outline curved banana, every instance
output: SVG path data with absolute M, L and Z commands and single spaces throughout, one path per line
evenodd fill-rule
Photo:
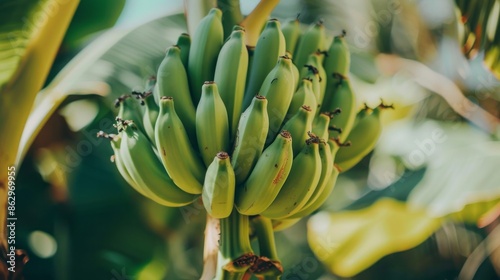
M 267 23 L 258 40 L 254 53 L 250 70 L 250 75 L 246 87 L 243 104 L 243 109 L 246 109 L 250 104 L 254 96 L 258 94 L 264 95 L 261 91 L 261 86 L 268 75 L 273 69 L 275 67 L 279 57 L 285 55 L 285 40 L 281 30 L 279 21 L 272 19 L 267 22 Z
M 306 62 L 306 66 L 302 69 L 301 73 L 301 77 L 309 77 L 315 73 L 313 72 L 317 72 L 319 76 L 319 93 L 316 95 L 319 97 L 318 102 L 320 108 L 324 99 L 327 83 L 327 77 L 326 72 L 322 64 L 324 55 L 324 52 L 313 52 L 308 58 Z M 312 68 L 314 66 L 315 70 Z
M 213 81 L 214 77 L 214 72 L 219 52 L 223 44 L 224 34 L 221 20 L 222 12 L 219 8 L 212 8 L 208 14 L 200 22 L 192 38 L 192 41 L 190 49 L 187 72 L 189 76 L 189 87 L 194 104 L 197 105 L 200 99 L 202 86 L 205 81 Z
M 320 113 L 315 119 L 313 122 L 312 132 L 316 135 L 321 139 L 325 140 L 329 138 L 329 130 L 328 130 L 331 118 L 331 114 L 327 113 Z
M 301 77 L 304 78 L 311 80 L 312 83 L 312 87 L 314 95 L 318 104 L 320 104 L 321 100 L 320 91 L 321 91 L 321 87 L 320 83 L 322 82 L 321 78 L 319 75 L 319 70 L 315 67 L 311 65 L 304 65 L 304 66 L 301 72 Z
M 115 107 L 119 107 L 119 111 L 117 117 L 124 120 L 132 120 L 136 127 L 137 127 L 144 133 L 146 133 L 142 121 L 142 111 L 138 102 L 132 98 L 132 95 L 126 94 L 117 98 L 114 102 Z M 133 92 L 134 94 L 137 92 Z
M 146 136 L 131 123 L 125 126 L 121 134 L 122 139 L 119 151 L 127 171 L 130 176 L 138 185 L 142 186 L 148 197 L 159 204 L 171 207 L 178 207 L 187 205 L 194 201 L 198 196 L 194 194 L 190 194 L 183 191 L 175 185 L 164 169 L 161 163 Z
M 219 218 L 219 219 L 228 217 L 232 212 L 234 204 L 235 184 L 235 175 L 229 159 L 229 155 L 225 152 L 219 152 L 214 158 L 211 164 L 208 166 L 203 186 L 202 199 L 203 204 L 208 214 L 215 218 Z
M 285 22 L 282 27 L 282 32 L 284 36 L 286 44 L 286 51 L 290 53 L 290 54 L 294 54 L 297 44 L 298 43 L 301 36 L 302 31 L 301 33 L 300 23 L 297 17 L 296 19 Z
M 313 204 L 319 197 L 319 196 L 323 194 L 323 190 L 324 190 L 328 183 L 334 168 L 334 161 L 330 147 L 327 143 L 323 142 L 319 144 L 319 155 L 321 162 L 321 170 L 319 180 L 316 187 L 315 186 L 314 191 L 303 207 L 301 209 L 307 208 Z
M 181 49 L 177 46 L 172 46 L 167 49 L 165 57 L 159 67 L 157 75 L 157 88 L 158 100 L 162 97 L 168 96 L 174 98 L 176 106 L 176 111 L 184 126 L 188 134 L 192 144 L 196 145 L 195 110 L 196 110 L 190 95 L 189 90 L 188 76 L 181 60 Z
M 300 75 L 299 69 L 297 67 L 294 62 L 292 55 L 287 51 L 285 56 L 290 57 L 288 58 L 292 59 L 291 67 L 294 79 L 294 84 L 293 88 L 296 89 L 297 89 L 298 85 L 299 85 Z
M 240 0 L 217 0 L 217 6 L 222 12 L 222 22 L 224 33 L 224 38 L 228 38 L 233 30 L 233 27 L 239 24 L 244 18 L 241 11 L 240 4 Z
M 260 214 L 266 217 L 276 219 L 283 219 L 299 211 L 308 201 L 318 184 L 321 174 L 322 169 L 319 149 L 320 139 L 311 134 L 312 138 L 309 138 L 307 143 L 297 156 L 294 158 L 291 170 L 285 182 L 278 195 L 269 207 Z
M 314 118 L 314 114 L 309 106 L 303 105 L 299 109 L 293 117 L 285 123 L 282 130 L 287 130 L 291 135 L 293 140 L 292 144 L 294 157 L 298 155 L 306 144 L 306 140 L 309 138 L 308 134 L 312 129 L 312 122 Z
M 285 118 L 295 90 L 293 81 L 294 81 L 293 73 L 291 69 L 291 59 L 285 56 L 281 56 L 276 65 L 266 77 L 262 84 L 260 91 L 260 95 L 267 97 L 268 103 L 269 129 L 266 144 L 271 143 L 274 139 L 280 128 Z
M 322 112 L 333 112 L 339 108 L 341 109 L 341 113 L 331 119 L 330 124 L 331 127 L 336 128 L 336 130 L 331 130 L 330 137 L 336 138 L 338 137 L 341 142 L 344 142 L 352 129 L 356 118 L 356 103 L 355 96 L 351 87 L 350 82 L 346 77 L 343 77 L 337 85 L 337 87 L 331 96 L 328 102 L 323 104 Z
M 219 54 L 215 70 L 214 80 L 218 87 L 220 95 L 226 107 L 229 124 L 229 134 L 231 139 L 234 138 L 242 109 L 242 105 L 245 87 L 248 65 L 248 52 L 245 43 L 245 30 L 235 30 L 224 44 Z
M 202 88 L 202 95 L 196 111 L 196 131 L 198 147 L 204 162 L 207 167 L 211 164 L 215 155 L 220 151 L 227 151 L 229 147 L 229 128 L 228 119 L 225 106 L 219 94 L 217 84 L 211 81 L 209 82 L 205 82 Z
M 290 119 L 294 115 L 297 113 L 301 106 L 305 105 L 310 107 L 310 108 L 314 116 L 316 113 L 317 107 L 318 107 L 315 95 L 314 95 L 312 87 L 312 81 L 308 79 L 302 79 L 299 87 L 293 95 L 292 100 L 288 109 L 286 119 Z
M 344 38 L 345 34 L 334 37 L 323 63 L 327 76 L 328 82 L 332 81 L 334 85 L 337 81 L 333 80 L 331 74 L 337 73 L 343 76 L 347 76 L 349 72 L 350 62 L 350 53 L 349 48 Z
M 123 178 L 131 187 L 142 195 L 148 198 L 148 196 L 142 186 L 138 184 L 132 178 L 129 173 L 126 169 L 125 164 L 122 157 L 120 153 L 121 141 L 121 135 L 107 134 L 102 131 L 97 132 L 97 137 L 106 138 L 110 140 L 112 149 L 114 153 L 112 157 L 111 156 L 111 161 L 114 162 L 120 174 Z
M 174 102 L 172 97 L 162 97 L 160 100 L 160 110 L 158 119 L 155 128 L 155 139 L 158 152 L 161 156 L 161 160 L 168 174 L 177 186 L 186 192 L 199 195 L 202 191 L 202 185 L 205 175 L 205 168 L 202 162 L 198 157 L 190 144 L 188 135 L 183 125 L 174 108 Z
M 293 219 L 273 219 L 272 222 L 273 226 L 273 230 L 276 232 L 284 230 L 294 225 L 302 219 L 300 218 L 297 218 Z
M 317 51 L 321 51 L 325 43 L 325 28 L 322 22 L 320 21 L 310 27 L 301 37 L 297 47 L 294 53 L 295 63 L 300 68 L 305 65 L 309 55 Z
M 259 158 L 264 148 L 266 136 L 269 128 L 269 121 L 267 113 L 267 100 L 264 96 L 257 95 L 254 99 L 251 104 L 243 113 L 240 118 L 232 155 L 232 165 L 233 165 L 236 178 L 236 184 L 239 185 L 245 181 Z
M 300 218 L 307 216 L 311 214 L 320 208 L 329 197 L 335 186 L 336 181 L 340 172 L 334 165 L 333 170 L 322 192 L 318 195 L 316 200 L 311 202 L 307 207 L 303 207 L 301 210 L 290 216 L 286 218 L 288 219 Z
M 292 140 L 290 133 L 286 131 L 282 131 L 271 145 L 267 147 L 259 158 L 249 177 L 242 187 L 237 189 L 235 203 L 237 209 L 241 214 L 248 215 L 257 215 L 269 207 L 280 191 L 290 171 L 293 159 Z
M 351 146 L 346 148 L 340 148 L 336 155 L 335 162 L 342 172 L 344 172 L 356 165 L 360 161 L 369 153 L 374 149 L 382 130 L 382 126 L 380 120 L 380 108 L 378 107 L 372 110 L 368 108 L 363 109 L 356 115 L 356 123 L 346 140 L 351 142 Z
M 190 50 L 191 42 L 191 38 L 189 34 L 187 33 L 183 33 L 178 37 L 177 41 L 176 46 L 178 46 L 180 50 L 180 57 L 185 69 L 189 68 L 188 67 L 189 54 Z

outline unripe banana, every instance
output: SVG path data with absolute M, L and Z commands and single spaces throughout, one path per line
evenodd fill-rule
M 286 119 L 289 119 L 299 111 L 300 107 L 304 105 L 309 106 L 314 116 L 316 113 L 317 107 L 317 103 L 316 98 L 313 92 L 312 85 L 312 81 L 308 79 L 302 79 L 301 84 L 295 93 L 294 93 L 288 110 Z
M 188 135 L 183 125 L 174 108 L 174 102 L 172 97 L 162 97 L 160 100 L 160 110 L 158 119 L 155 128 L 155 139 L 158 152 L 161 156 L 161 160 L 167 172 L 177 186 L 186 192 L 196 194 L 202 193 L 202 185 L 205 175 L 205 168 L 190 144 Z
M 261 86 L 268 75 L 273 69 L 275 67 L 279 57 L 285 55 L 285 40 L 280 28 L 280 24 L 278 20 L 273 19 L 268 21 L 258 40 L 254 53 L 250 70 L 250 75 L 246 87 L 243 105 L 243 109 L 246 109 L 250 104 L 254 96 L 258 94 L 265 95 L 258 90 L 261 90 Z
M 306 141 L 309 137 L 308 134 L 312 129 L 312 122 L 314 118 L 314 114 L 309 106 L 303 105 L 299 109 L 295 115 L 291 119 L 287 121 L 283 127 L 283 129 L 288 131 L 291 135 L 293 140 L 292 144 L 294 157 L 298 155 L 305 145 Z
M 334 160 L 331 151 L 330 147 L 327 143 L 323 142 L 319 144 L 319 155 L 321 162 L 321 170 L 319 180 L 316 187 L 315 186 L 314 191 L 303 207 L 301 209 L 305 209 L 311 206 L 319 197 L 323 192 L 328 183 L 334 168 Z
M 324 99 L 327 83 L 327 77 L 326 72 L 322 64 L 324 55 L 324 52 L 314 52 L 309 57 L 305 64 L 314 67 L 319 76 L 319 93 L 318 95 L 319 97 L 318 104 L 320 108 Z M 314 74 L 311 67 L 307 67 L 302 68 L 301 76 L 308 77 L 312 74 Z
M 293 219 L 273 219 L 272 222 L 273 226 L 273 230 L 276 232 L 284 230 L 294 225 L 302 219 L 300 218 L 297 218 Z
M 214 158 L 211 164 L 208 166 L 203 186 L 202 198 L 203 204 L 208 214 L 215 218 L 219 218 L 219 219 L 228 217 L 233 209 L 234 204 L 235 184 L 235 175 L 229 159 L 229 155 L 225 152 L 219 152 Z
M 372 151 L 381 133 L 382 127 L 380 120 L 380 110 L 378 107 L 372 110 L 367 107 L 359 112 L 356 117 L 356 124 L 347 138 L 347 141 L 351 142 L 351 147 L 340 148 L 336 155 L 335 162 L 342 172 L 344 172 L 356 165 L 360 161 L 369 153 Z
M 347 76 L 349 72 L 350 62 L 350 52 L 347 44 L 344 38 L 344 34 L 335 37 L 327 52 L 326 56 L 323 63 L 327 76 L 328 84 L 331 80 L 334 84 L 338 81 L 333 80 L 332 74 L 337 73 L 343 76 Z
M 286 131 L 282 131 L 276 138 L 274 142 L 268 147 L 264 151 L 260 157 L 247 180 L 242 187 L 237 189 L 235 204 L 237 209 L 241 214 L 248 215 L 256 215 L 268 208 L 275 199 L 289 174 L 292 164 L 293 159 L 292 140 L 290 133 Z
M 226 108 L 219 94 L 217 85 L 213 82 L 205 82 L 202 88 L 202 95 L 196 111 L 196 131 L 198 147 L 206 166 L 209 166 L 213 160 L 213 157 L 220 151 L 227 151 L 229 147 L 229 126 Z
M 285 218 L 299 211 L 308 201 L 318 184 L 321 174 L 322 169 L 319 151 L 319 138 L 314 136 L 309 139 L 307 143 L 298 155 L 294 158 L 291 170 L 286 180 L 277 197 L 267 209 L 260 214 L 266 217 L 276 219 L 280 219 Z
M 292 56 L 287 50 L 286 55 L 287 56 L 292 59 L 291 67 L 294 79 L 294 84 L 293 88 L 296 90 L 299 84 L 300 77 L 300 73 L 298 68 L 295 64 L 293 60 Z
M 168 96 L 174 98 L 176 106 L 176 111 L 184 126 L 189 136 L 190 141 L 194 145 L 196 145 L 195 111 L 196 110 L 190 95 L 189 90 L 188 76 L 181 60 L 181 49 L 177 46 L 172 46 L 167 49 L 166 55 L 159 67 L 157 78 L 157 85 L 158 101 L 161 97 Z
M 142 101 L 141 104 L 145 105 L 145 110 L 143 116 L 143 123 L 146 134 L 151 143 L 155 145 L 154 129 L 155 125 L 159 112 L 159 108 L 155 101 L 151 91 L 144 93 L 141 97 Z
M 232 140 L 235 135 L 240 115 L 242 111 L 242 105 L 248 66 L 248 52 L 245 43 L 245 31 L 241 30 L 235 30 L 224 44 L 220 52 L 218 57 L 215 71 L 214 80 L 218 87 L 220 95 L 226 107 L 229 124 L 229 134 Z
M 304 78 L 311 80 L 312 84 L 312 89 L 315 97 L 318 104 L 320 104 L 321 100 L 320 92 L 321 88 L 321 77 L 319 76 L 319 72 L 317 68 L 311 65 L 304 65 L 304 66 L 301 72 L 301 77 Z
M 176 186 L 166 172 L 147 138 L 141 131 L 137 129 L 133 123 L 128 123 L 120 133 L 122 138 L 121 146 L 119 150 L 127 171 L 132 179 L 139 185 L 143 187 L 147 196 L 154 201 L 162 205 L 170 207 L 178 207 L 187 205 L 194 201 L 199 196 L 192 194 L 186 193 Z M 128 121 L 117 120 L 123 123 Z
M 320 20 L 319 22 L 309 28 L 301 37 L 297 47 L 294 54 L 295 61 L 294 61 L 299 68 L 306 64 L 306 62 L 310 54 L 322 49 L 325 43 L 325 29 L 323 24 Z
M 191 42 L 191 38 L 189 34 L 187 33 L 182 33 L 178 38 L 176 45 L 180 48 L 180 57 L 185 69 L 189 68 L 188 67 L 189 54 L 190 50 Z
M 224 31 L 224 38 L 228 38 L 233 30 L 233 27 L 240 23 L 244 18 L 241 11 L 240 5 L 240 1 L 230 0 L 217 0 L 217 6 L 222 12 L 222 23 Z
M 343 77 L 337 85 L 328 102 L 323 104 L 322 112 L 332 112 L 339 108 L 341 109 L 341 113 L 330 120 L 330 126 L 338 130 L 331 130 L 330 137 L 334 138 L 338 137 L 341 142 L 344 142 L 349 134 L 354 124 L 356 117 L 356 102 L 354 94 L 351 87 L 350 82 L 347 78 Z
M 138 102 L 130 95 L 126 94 L 121 96 L 117 98 L 114 102 L 115 107 L 119 107 L 118 118 L 125 120 L 132 120 L 136 127 L 137 127 L 144 133 L 146 132 L 142 123 L 142 111 Z
M 313 124 L 312 132 L 316 135 L 321 139 L 325 140 L 329 138 L 329 130 L 328 130 L 331 118 L 331 114 L 327 113 L 320 113 L 317 118 L 314 119 Z
M 298 43 L 301 36 L 301 32 L 300 23 L 297 17 L 296 19 L 285 22 L 282 27 L 282 32 L 284 36 L 286 44 L 286 51 L 290 53 L 290 54 L 294 54 L 296 47 L 297 43 Z
M 239 185 L 245 181 L 259 158 L 264 148 L 265 142 L 269 127 L 269 121 L 267 113 L 267 105 L 268 103 L 265 97 L 258 95 L 254 98 L 251 104 L 243 113 L 240 118 L 232 155 L 232 165 L 233 165 L 236 177 L 236 184 Z
M 329 197 L 335 186 L 336 181 L 340 172 L 334 165 L 334 167 L 331 174 L 322 192 L 318 196 L 316 200 L 309 204 L 309 202 L 307 207 L 303 207 L 300 211 L 286 218 L 288 219 L 299 218 L 307 216 L 311 214 L 315 211 L 319 209 Z
M 285 56 L 281 56 L 276 65 L 267 76 L 262 84 L 260 91 L 261 95 L 267 97 L 268 103 L 269 129 L 266 144 L 270 143 L 273 141 L 281 126 L 285 117 L 292 99 L 294 90 L 293 75 L 291 68 L 291 59 Z
M 111 161 L 114 162 L 120 174 L 124 179 L 131 187 L 142 195 L 148 197 L 143 187 L 133 180 L 129 173 L 126 169 L 125 164 L 122 157 L 120 153 L 121 141 L 121 136 L 112 134 L 109 135 L 100 130 L 97 134 L 97 138 L 98 137 L 106 138 L 110 140 L 111 144 L 114 154 L 111 158 Z
M 205 81 L 213 81 L 214 77 L 214 72 L 216 65 L 218 55 L 223 43 L 224 33 L 222 23 L 221 24 L 222 10 L 213 7 L 208 14 L 200 22 L 192 38 L 192 43 L 190 49 L 188 64 L 189 86 L 192 98 L 195 105 L 197 105 L 200 99 L 202 86 Z

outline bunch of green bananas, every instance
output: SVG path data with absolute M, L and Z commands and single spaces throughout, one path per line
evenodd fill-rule
M 274 250 L 273 227 L 282 228 L 315 211 L 323 204 L 332 191 L 339 173 L 352 167 L 372 150 L 380 133 L 379 108 L 372 109 L 366 108 L 357 114 L 355 97 L 348 78 L 350 55 L 343 34 L 329 41 L 321 21 L 304 30 L 297 20 L 288 21 L 282 26 L 278 20 L 272 19 L 267 22 L 254 49 L 245 45 L 245 29 L 236 25 L 225 41 L 221 19 L 222 11 L 214 7 L 202 20 L 193 36 L 182 34 L 175 45 L 168 48 L 155 78 L 148 79 L 144 92 L 133 92 L 118 99 L 116 105 L 119 109 L 116 126 L 118 134 L 99 134 L 109 138 L 114 151 L 114 161 L 123 178 L 138 192 L 160 204 L 171 207 L 181 207 L 191 203 L 200 197 L 208 214 L 221 220 L 221 262 L 227 264 L 222 273 L 244 273 L 249 271 L 258 275 L 279 274 L 282 270 Z M 254 255 L 248 240 L 250 228 L 254 229 L 261 245 L 260 258 Z

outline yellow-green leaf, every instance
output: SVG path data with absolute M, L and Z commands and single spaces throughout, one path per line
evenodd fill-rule
M 321 212 L 313 216 L 308 222 L 307 230 L 309 245 L 316 256 L 332 273 L 344 277 L 352 277 L 369 267 L 383 257 L 389 254 L 410 249 L 423 242 L 441 226 L 441 219 L 429 217 L 424 210 L 414 209 L 409 209 L 406 204 L 392 199 L 385 198 L 379 200 L 371 206 L 361 210 L 340 212 L 336 213 Z

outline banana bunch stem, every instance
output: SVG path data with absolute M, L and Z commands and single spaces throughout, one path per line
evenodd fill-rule
M 255 263 L 257 256 L 254 254 L 250 244 L 249 233 L 249 220 L 248 216 L 240 214 L 237 210 L 233 210 L 229 217 L 220 219 L 220 235 L 218 264 L 218 268 L 215 279 L 220 280 L 230 280 L 243 279 L 247 270 Z

